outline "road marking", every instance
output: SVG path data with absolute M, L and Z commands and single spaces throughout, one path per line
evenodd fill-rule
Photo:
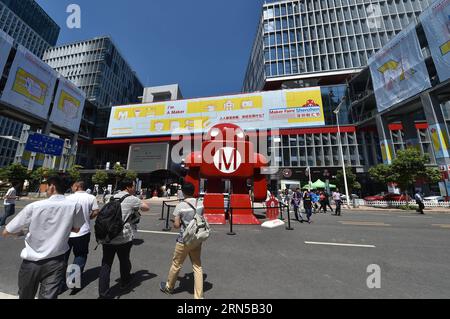
M 432 217 L 416 216 L 397 216 L 400 218 L 415 218 L 428 219 L 432 219 Z
M 376 226 L 389 227 L 392 225 L 379 222 L 373 222 L 355 221 L 340 221 L 338 222 L 344 225 L 348 225 L 363 226 Z
M 179 235 L 179 233 L 169 232 L 153 231 L 138 230 L 139 233 L 145 233 L 156 234 L 173 235 Z
M 432 224 L 433 227 L 438 227 L 446 229 L 450 229 L 450 224 Z
M 305 242 L 305 244 L 318 245 L 338 246 L 348 247 L 352 247 L 369 248 L 376 248 L 376 246 L 372 245 L 367 245 L 351 244 L 335 243 L 317 242 Z
M 19 297 L 17 296 L 7 294 L 3 293 L 0 292 L 0 299 L 19 299 Z

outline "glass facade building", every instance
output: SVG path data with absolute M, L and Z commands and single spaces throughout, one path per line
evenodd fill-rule
M 138 97 L 142 96 L 143 90 L 143 86 L 139 79 L 115 46 L 110 37 L 98 37 L 90 40 L 58 46 L 47 50 L 44 55 L 44 61 L 54 69 L 68 79 L 85 92 L 88 100 L 97 107 L 97 118 L 96 123 L 97 129 L 94 137 L 105 137 L 111 108 L 112 105 L 130 104 L 140 102 Z
M 0 0 L 0 29 L 15 39 L 15 44 L 21 44 L 41 59 L 46 49 L 56 44 L 60 32 L 60 28 L 34 0 Z M 19 122 L 0 116 L 0 135 L 5 138 L 0 137 L 0 167 L 6 166 L 12 163 L 14 159 L 23 124 Z
M 258 91 L 267 88 L 267 83 L 278 79 L 291 80 L 306 78 L 334 76 L 358 72 L 367 65 L 368 59 L 406 26 L 415 21 L 419 14 L 430 4 L 432 0 L 312 0 L 308 1 L 298 0 L 267 2 L 263 6 L 261 17 L 246 74 L 243 87 L 244 92 Z
M 56 45 L 60 30 L 60 28 L 34 0 L 0 0 L 0 29 L 4 31 L 16 40 L 16 42 L 24 46 L 41 59 L 45 51 L 50 47 Z

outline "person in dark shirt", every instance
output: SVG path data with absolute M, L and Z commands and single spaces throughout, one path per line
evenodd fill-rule
M 310 190 L 309 192 L 308 190 L 304 192 L 303 197 L 303 203 L 306 215 L 307 215 L 307 222 L 310 223 L 311 223 L 312 207 L 312 200 Z

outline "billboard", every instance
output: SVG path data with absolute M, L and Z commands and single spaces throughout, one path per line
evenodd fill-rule
M 58 87 L 55 97 L 53 107 L 50 118 L 50 121 L 55 125 L 75 133 L 79 132 L 80 125 L 84 108 L 85 98 L 84 92 L 76 87 L 73 83 L 61 76 L 60 75 Z
M 378 111 L 380 112 L 417 94 L 431 87 L 429 76 L 420 47 L 414 24 L 411 24 L 391 40 L 388 44 L 369 59 L 369 63 L 377 104 Z
M 320 87 L 309 88 L 227 96 L 155 103 L 113 107 L 111 114 L 108 132 L 108 138 L 116 137 L 169 135 L 177 129 L 198 133 L 207 131 L 211 126 L 222 123 L 234 123 L 246 130 L 265 129 L 275 127 L 280 128 L 321 126 L 325 125 L 322 99 Z
M 62 156 L 65 142 L 63 139 L 60 139 L 49 136 L 44 135 L 37 133 L 33 133 L 29 135 L 25 149 L 27 151 L 55 156 Z
M 432 57 L 435 64 L 440 81 L 443 82 L 450 78 L 450 0 L 438 0 L 428 7 L 419 17 L 427 38 Z
M 14 39 L 0 29 L 0 78 L 3 73 L 6 63 L 12 47 Z
M 156 144 L 136 144 L 130 145 L 128 163 L 128 167 L 127 169 L 136 171 L 137 172 L 151 172 L 159 170 L 167 170 L 168 167 L 169 145 L 168 143 L 160 143 Z
M 32 114 L 39 118 L 46 120 L 48 116 L 49 109 L 52 98 L 57 77 L 57 73 L 49 66 L 22 46 L 19 45 L 5 88 L 1 97 L 3 101 L 7 102 L 16 107 Z

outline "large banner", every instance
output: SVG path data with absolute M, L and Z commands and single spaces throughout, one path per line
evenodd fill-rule
M 59 80 L 58 88 L 56 93 L 50 120 L 55 125 L 78 134 L 84 108 L 85 99 L 85 95 L 83 91 L 76 87 L 73 83 L 61 76 L 60 75 Z
M 211 126 L 222 123 L 234 123 L 246 130 L 265 129 L 275 127 L 280 128 L 312 126 L 321 126 L 325 125 L 322 100 L 320 87 L 311 88 L 266 92 L 209 98 L 196 99 L 147 104 L 124 106 L 117 106 L 112 109 L 108 132 L 108 137 L 146 136 L 169 135 L 178 129 L 184 129 L 185 131 L 198 133 L 207 131 Z
M 14 39 L 1 30 L 0 31 L 0 77 L 2 76 L 6 63 L 12 47 Z
M 437 0 L 431 5 L 421 14 L 420 19 L 426 35 L 431 52 L 437 71 L 440 81 L 442 82 L 450 78 L 450 0 Z
M 411 24 L 390 41 L 388 44 L 369 59 L 369 63 L 377 104 L 378 111 L 380 112 L 421 92 L 431 87 L 429 76 L 420 47 L 419 41 L 415 29 L 415 25 Z
M 20 109 L 24 110 L 42 119 L 47 120 L 49 109 L 51 103 L 57 77 L 57 73 L 49 66 L 22 46 L 19 46 L 1 99 Z

